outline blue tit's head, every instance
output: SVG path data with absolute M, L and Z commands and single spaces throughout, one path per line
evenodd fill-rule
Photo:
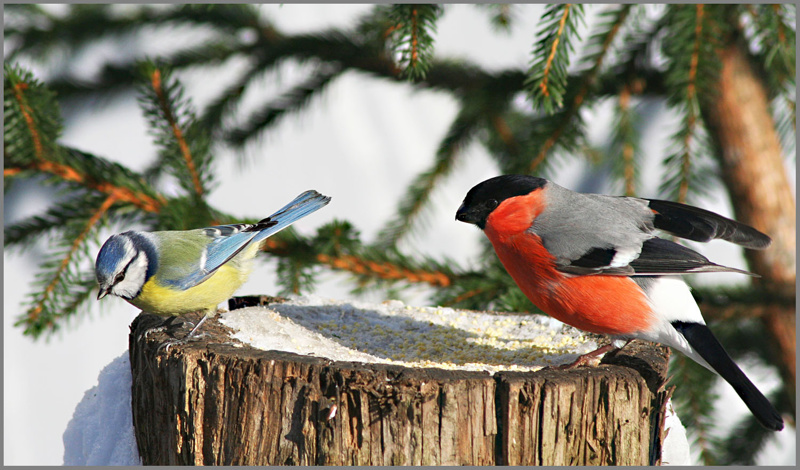
M 153 235 L 149 233 L 129 231 L 111 236 L 103 245 L 97 257 L 95 266 L 97 279 L 99 286 L 98 300 L 109 294 L 131 300 L 140 294 L 144 285 L 156 272 L 158 265 L 157 247 Z

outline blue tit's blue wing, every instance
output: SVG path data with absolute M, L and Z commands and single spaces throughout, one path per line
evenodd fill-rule
M 205 281 L 220 267 L 229 261 L 252 243 L 258 243 L 292 224 L 296 221 L 310 214 L 328 204 L 331 198 L 311 190 L 303 193 L 277 212 L 255 224 L 235 224 L 218 226 L 200 229 L 210 240 L 201 254 L 199 269 L 179 279 L 173 279 L 168 282 L 175 287 L 182 290 L 188 289 Z

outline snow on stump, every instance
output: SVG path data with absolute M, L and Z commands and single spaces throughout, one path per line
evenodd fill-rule
M 617 354 L 607 354 L 600 366 L 561 370 L 544 367 L 569 362 L 598 346 L 594 340 L 545 316 L 412 307 L 395 301 L 373 304 L 328 301 L 313 296 L 288 300 L 264 296 L 232 299 L 232 311 L 205 322 L 202 339 L 164 349 L 160 346 L 173 338 L 165 331 L 143 334 L 164 319 L 144 312 L 131 324 L 130 353 L 133 379 L 132 402 L 134 427 L 142 462 L 146 465 L 643 465 L 660 463 L 664 419 L 671 390 L 665 387 L 669 349 L 637 340 Z M 188 325 L 174 335 L 181 339 L 188 331 Z M 233 310 L 235 304 L 262 305 Z

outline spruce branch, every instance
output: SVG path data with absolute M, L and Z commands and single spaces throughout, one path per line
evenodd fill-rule
M 430 66 L 433 53 L 434 36 L 436 32 L 436 22 L 443 12 L 442 7 L 434 4 L 396 4 L 391 6 L 388 15 L 392 24 L 389 34 L 389 46 L 396 58 L 398 68 L 402 71 L 402 75 L 412 81 L 424 78 Z
M 267 129 L 279 123 L 280 119 L 291 113 L 300 111 L 306 107 L 314 97 L 320 95 L 332 81 L 341 74 L 342 69 L 335 65 L 321 66 L 304 82 L 297 85 L 277 99 L 272 100 L 249 117 L 243 125 L 227 130 L 224 137 L 225 141 L 235 148 L 240 148 L 257 135 L 262 134 Z
M 92 155 L 71 148 L 63 147 L 63 154 L 62 164 L 48 161 L 36 161 L 16 167 L 4 168 L 4 176 L 11 177 L 18 177 L 25 173 L 42 173 L 56 176 L 58 180 L 115 197 L 117 201 L 129 203 L 147 212 L 159 212 L 166 201 L 164 197 L 146 186 L 142 180 L 120 165 L 109 163 Z
M 198 126 L 208 131 L 213 137 L 218 137 L 218 130 L 222 127 L 225 116 L 233 113 L 237 108 L 248 86 L 257 78 L 261 76 L 273 61 L 271 60 L 264 61 L 259 58 L 252 61 L 253 63 L 232 83 L 215 98 L 204 110 L 198 121 Z
M 483 122 L 483 117 L 469 104 L 465 103 L 458 115 L 451 124 L 450 128 L 438 148 L 433 165 L 428 169 L 417 176 L 408 188 L 407 192 L 398 209 L 397 216 L 384 227 L 379 234 L 376 246 L 387 248 L 396 245 L 398 241 L 412 229 L 413 222 L 419 215 L 437 184 L 452 171 L 460 151 L 471 141 L 479 127 Z
M 569 131 L 570 126 L 574 129 L 580 128 L 579 113 L 581 107 L 593 91 L 596 85 L 596 79 L 613 42 L 630 11 L 631 5 L 623 5 L 618 10 L 606 12 L 604 16 L 610 16 L 611 20 L 603 25 L 604 27 L 601 33 L 593 35 L 591 39 L 595 44 L 596 51 L 585 58 L 584 62 L 592 64 L 591 68 L 582 76 L 580 89 L 572 97 L 571 104 L 558 120 L 561 124 L 544 142 L 535 158 L 530 162 L 527 171 L 532 174 L 537 171 L 553 148 L 559 141 L 564 133 Z M 559 96 L 565 97 L 566 85 L 559 87 Z M 565 82 L 567 75 L 565 65 L 563 73 Z M 546 110 L 548 114 L 554 114 L 552 110 Z
M 40 161 L 56 159 L 55 142 L 61 134 L 62 125 L 60 115 L 52 110 L 58 110 L 55 100 L 55 95 L 45 87 L 29 72 L 6 62 L 4 66 L 4 153 L 6 157 L 5 166 L 36 160 Z
M 696 180 L 699 172 L 692 169 L 701 155 L 709 155 L 709 146 L 701 132 L 700 113 L 700 95 L 706 100 L 713 99 L 715 92 L 711 87 L 719 73 L 719 62 L 717 57 L 722 37 L 728 33 L 727 27 L 721 26 L 716 18 L 725 13 L 721 6 L 707 5 L 689 5 L 672 8 L 668 16 L 672 24 L 671 36 L 666 38 L 664 50 L 670 61 L 666 74 L 667 82 L 671 94 L 668 102 L 683 115 L 682 125 L 673 137 L 677 147 L 676 152 L 667 156 L 664 161 L 668 174 L 661 191 L 667 193 L 679 202 L 687 202 L 690 190 L 695 191 L 702 190 L 703 186 L 691 185 L 692 180 Z M 697 151 L 701 149 L 705 149 L 704 154 Z
M 451 279 L 445 274 L 439 271 L 431 271 L 405 268 L 397 264 L 386 261 L 376 261 L 367 257 L 359 257 L 352 255 L 341 255 L 337 257 L 324 254 L 318 254 L 316 259 L 321 263 L 335 269 L 347 271 L 360 276 L 368 276 L 390 281 L 403 281 L 409 283 L 424 283 L 436 287 L 448 287 L 451 283 Z
M 677 202 L 686 202 L 687 198 L 690 172 L 691 168 L 690 149 L 690 145 L 699 112 L 699 108 L 696 98 L 696 86 L 697 66 L 699 59 L 700 44 L 702 40 L 703 27 L 704 5 L 696 5 L 697 13 L 695 28 L 695 36 L 688 74 L 686 95 L 687 111 L 683 147 L 680 158 L 681 162 L 680 177 Z
M 612 137 L 610 153 L 615 156 L 619 154 L 620 158 L 612 159 L 614 172 L 623 182 L 625 196 L 635 196 L 638 176 L 639 147 L 639 135 L 633 125 L 638 119 L 638 115 L 631 107 L 631 87 L 625 83 L 620 93 L 615 110 L 614 127 Z
M 308 291 L 313 285 L 314 280 L 311 271 L 315 265 L 323 266 L 335 271 L 350 272 L 356 280 L 356 292 L 368 286 L 403 284 L 424 284 L 434 287 L 447 287 L 452 284 L 455 276 L 450 263 L 442 263 L 429 259 L 419 261 L 402 254 L 394 248 L 385 250 L 364 246 L 352 226 L 348 222 L 334 221 L 319 228 L 315 237 L 302 237 L 290 228 L 266 240 L 261 249 L 279 259 L 279 272 L 283 277 L 280 282 L 286 292 Z
M 572 42 L 577 36 L 578 25 L 583 22 L 583 6 L 579 4 L 556 4 L 547 6 L 542 18 L 543 25 L 537 34 L 538 40 L 532 53 L 533 59 L 526 82 L 526 87 L 534 108 L 542 108 L 546 113 L 551 114 L 562 105 L 568 75 L 567 70 L 573 49 Z
M 168 73 L 165 77 L 167 83 L 162 82 L 162 70 L 155 65 L 145 64 L 144 66 L 155 100 L 149 109 L 152 117 L 150 121 L 160 139 L 167 149 L 177 145 L 180 156 L 185 164 L 185 168 L 191 181 L 191 187 L 186 189 L 193 190 L 198 197 L 202 197 L 207 192 L 201 180 L 200 171 L 202 170 L 203 160 L 198 161 L 197 155 L 193 153 L 184 134 L 184 129 L 188 128 L 189 122 L 192 118 L 190 109 L 180 109 L 185 105 L 182 101 L 182 90 L 176 82 L 170 82 Z M 168 126 L 170 134 L 159 132 L 160 120 L 165 121 Z M 171 160 L 166 161 L 172 162 L 174 168 L 181 168 Z M 172 109 L 176 104 L 179 109 Z
M 788 83 L 792 88 L 796 80 L 796 57 L 795 53 L 796 33 L 794 27 L 796 6 L 792 4 L 782 5 L 781 4 L 749 6 L 744 11 L 750 15 L 753 21 L 753 35 L 749 38 L 757 49 L 754 56 L 762 72 L 770 85 L 769 89 L 773 91 L 783 90 Z

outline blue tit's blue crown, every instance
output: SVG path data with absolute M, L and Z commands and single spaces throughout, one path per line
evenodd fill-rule
M 95 265 L 96 276 L 99 282 L 112 276 L 118 263 L 122 260 L 126 252 L 125 244 L 120 235 L 113 235 L 103 245 L 97 257 Z

